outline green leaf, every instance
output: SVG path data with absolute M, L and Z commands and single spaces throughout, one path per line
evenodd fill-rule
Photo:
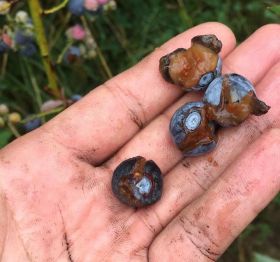
M 258 253 L 255 252 L 254 255 L 254 260 L 252 261 L 257 262 L 280 262 L 280 260 L 269 257 L 269 256 Z
M 9 131 L 11 130 L 5 129 L 4 129 L 0 131 L 0 148 L 4 147 L 7 143 L 8 145 L 10 138 L 14 135 Z
M 270 12 L 271 11 L 277 15 L 279 15 L 280 17 L 280 5 L 274 5 L 276 6 L 269 7 Z

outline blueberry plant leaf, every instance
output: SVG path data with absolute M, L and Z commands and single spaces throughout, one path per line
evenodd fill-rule
M 0 133 L 0 148 L 4 147 L 9 141 L 12 136 L 12 134 L 9 130 L 5 129 L 3 130 L 1 130 Z

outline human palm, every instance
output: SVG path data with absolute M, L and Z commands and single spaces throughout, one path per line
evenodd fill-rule
M 0 217 L 0 257 L 4 261 L 196 261 L 215 261 L 244 228 L 269 202 L 280 190 L 280 133 L 279 129 L 280 123 L 280 93 L 274 90 L 280 85 L 279 43 L 280 25 L 269 25 L 261 28 L 236 49 L 234 36 L 228 28 L 218 23 L 206 23 L 193 28 L 169 41 L 134 67 L 110 80 L 94 90 L 83 99 L 37 130 L 13 142 L 0 152 L 0 213 L 5 215 Z M 188 47 L 194 35 L 215 33 L 223 41 L 224 73 L 235 72 L 245 76 L 255 83 L 259 98 L 271 106 L 270 112 L 262 117 L 251 117 L 240 126 L 220 131 L 218 146 L 213 152 L 201 157 L 184 159 L 172 142 L 168 130 L 169 120 L 176 109 L 185 102 L 199 100 L 201 95 L 191 93 L 184 95 L 175 87 L 163 80 L 158 70 L 158 61 L 161 56 L 179 47 Z M 138 155 L 156 161 L 164 175 L 164 185 L 162 199 L 152 206 L 140 209 L 127 207 L 115 198 L 111 190 L 111 179 L 114 168 L 123 160 Z

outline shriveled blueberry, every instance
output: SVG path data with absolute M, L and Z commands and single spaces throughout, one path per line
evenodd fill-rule
M 183 152 L 184 156 L 196 156 L 204 154 L 209 152 L 214 149 L 217 143 L 217 137 L 215 134 L 215 123 L 207 120 L 206 115 L 205 106 L 203 102 L 191 102 L 184 105 L 176 111 L 171 120 L 169 128 L 172 136 L 173 140 L 179 149 Z
M 218 54 L 222 45 L 220 41 L 213 35 L 201 35 L 193 38 L 191 47 L 189 49 L 179 48 L 169 54 L 166 55 L 161 58 L 159 64 L 159 69 L 164 79 L 169 82 L 179 86 L 186 91 L 195 91 L 205 89 L 213 79 L 221 74 L 222 61 Z
M 227 74 L 217 78 L 211 82 L 205 93 L 203 100 L 206 104 L 207 111 L 207 115 L 208 119 L 216 122 L 221 126 L 226 127 L 231 126 L 235 126 L 241 123 L 251 114 L 257 115 L 261 115 L 267 113 L 270 107 L 268 106 L 262 101 L 257 98 L 255 90 L 252 84 L 249 80 L 242 76 L 238 74 Z
M 138 156 L 126 160 L 121 163 L 114 171 L 111 184 L 113 192 L 118 199 L 123 203 L 128 205 L 132 207 L 143 207 L 154 203 L 160 199 L 162 193 L 163 179 L 162 181 L 161 171 L 154 161 L 151 160 L 147 161 L 144 157 Z

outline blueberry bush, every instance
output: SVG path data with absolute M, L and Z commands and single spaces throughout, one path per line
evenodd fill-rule
M 262 25 L 269 23 L 276 23 L 280 21 L 280 6 L 277 0 L 269 0 L 265 1 L 253 0 L 148 0 L 144 1 L 136 0 L 131 1 L 123 0 L 51 0 L 47 1 L 31 0 L 0 0 L 0 148 L 20 136 L 40 126 L 70 105 L 74 103 L 96 86 L 133 65 L 157 47 L 173 36 L 197 24 L 208 21 L 218 21 L 226 24 L 233 30 L 239 43 L 255 30 Z M 280 211 L 280 195 L 257 218 L 233 244 L 220 261 L 269 261 L 270 257 L 280 260 Z

